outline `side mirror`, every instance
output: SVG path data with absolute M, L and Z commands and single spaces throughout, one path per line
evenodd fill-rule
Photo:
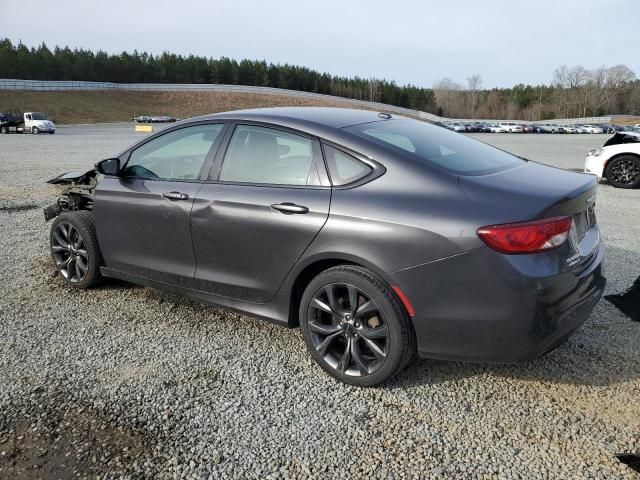
M 105 175 L 115 176 L 119 174 L 120 170 L 120 162 L 119 158 L 111 158 L 100 161 L 96 164 L 96 168 L 99 173 Z

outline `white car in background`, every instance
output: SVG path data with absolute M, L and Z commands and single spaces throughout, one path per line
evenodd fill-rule
M 491 133 L 505 133 L 507 132 L 501 125 L 497 124 L 489 124 L 488 127 Z
M 457 123 L 450 123 L 449 126 L 450 129 L 456 132 L 466 132 L 466 128 L 464 124 L 455 122 Z
M 499 126 L 504 129 L 505 132 L 512 133 L 522 133 L 523 129 L 521 125 L 513 123 L 509 123 L 505 122 L 506 123 L 500 123 Z
M 602 147 L 590 151 L 585 160 L 585 173 L 595 174 L 599 178 L 605 178 L 613 187 L 630 189 L 640 187 L 640 132 L 621 131 L 616 133 L 606 141 Z
M 573 134 L 578 133 L 576 126 L 572 125 L 563 125 L 565 133 L 569 134 Z
M 595 134 L 601 134 L 605 132 L 602 128 L 595 125 L 583 125 L 582 128 L 584 131 L 584 133 Z

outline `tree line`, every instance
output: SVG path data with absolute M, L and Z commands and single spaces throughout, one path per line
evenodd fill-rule
M 481 89 L 482 81 L 480 74 L 471 75 L 464 86 L 445 77 L 435 83 L 433 88 L 436 99 L 437 114 L 453 118 L 475 118 L 516 119 L 533 121 L 557 118 L 571 118 L 623 114 L 640 115 L 640 82 L 633 71 L 625 65 L 617 65 L 610 67 L 602 66 L 592 69 L 587 69 L 580 65 L 572 66 L 562 65 L 553 71 L 550 85 L 529 85 L 519 84 L 509 88 Z
M 432 90 L 411 85 L 400 86 L 392 81 L 355 77 L 351 78 L 331 75 L 300 66 L 275 64 L 260 60 L 236 60 L 225 57 L 217 59 L 191 55 L 185 56 L 165 52 L 159 55 L 136 52 L 131 53 L 109 54 L 103 51 L 94 52 L 89 50 L 55 47 L 52 51 L 43 43 L 36 48 L 29 48 L 20 42 L 14 45 L 8 38 L 0 41 L 0 78 L 43 80 L 67 80 L 130 83 L 166 83 L 227 84 L 272 87 L 332 95 L 352 99 L 372 101 L 424 111 L 435 110 L 435 98 Z
M 30 48 L 19 42 L 15 44 L 3 38 L 0 42 L 0 78 L 55 80 L 99 81 L 125 83 L 165 83 L 226 84 L 272 87 L 332 95 L 351 99 L 366 100 L 429 112 L 452 118 L 483 118 L 536 120 L 617 114 L 640 114 L 640 82 L 633 71 L 624 65 L 587 69 L 581 66 L 560 66 L 554 71 L 550 85 L 516 85 L 510 88 L 483 89 L 481 74 L 470 75 L 464 86 L 446 77 L 437 81 L 431 89 L 409 85 L 399 85 L 389 80 L 337 76 L 294 65 L 268 63 L 264 60 L 236 60 L 225 57 L 217 59 L 191 55 L 185 56 L 165 52 L 159 55 L 138 52 L 113 54 L 105 52 L 56 46 L 52 51 L 44 44 Z

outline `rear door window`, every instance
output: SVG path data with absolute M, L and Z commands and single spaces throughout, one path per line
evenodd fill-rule
M 314 160 L 318 146 L 314 146 L 314 141 L 306 137 L 275 129 L 250 125 L 238 125 L 230 141 L 222 166 L 219 181 L 244 183 L 299 186 L 320 184 L 315 161 Z
M 480 175 L 493 173 L 515 167 L 526 161 L 508 153 L 460 134 L 421 121 L 405 119 L 396 119 L 349 126 L 345 130 L 402 153 L 409 154 L 411 158 L 419 162 L 460 175 Z

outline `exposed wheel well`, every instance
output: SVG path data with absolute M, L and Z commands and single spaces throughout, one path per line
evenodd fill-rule
M 356 263 L 340 259 L 328 259 L 315 262 L 309 265 L 302 270 L 297 277 L 292 287 L 291 296 L 289 316 L 289 325 L 293 327 L 299 326 L 298 312 L 301 298 L 308 284 L 321 272 L 333 267 L 340 265 L 350 265 L 365 267 Z

